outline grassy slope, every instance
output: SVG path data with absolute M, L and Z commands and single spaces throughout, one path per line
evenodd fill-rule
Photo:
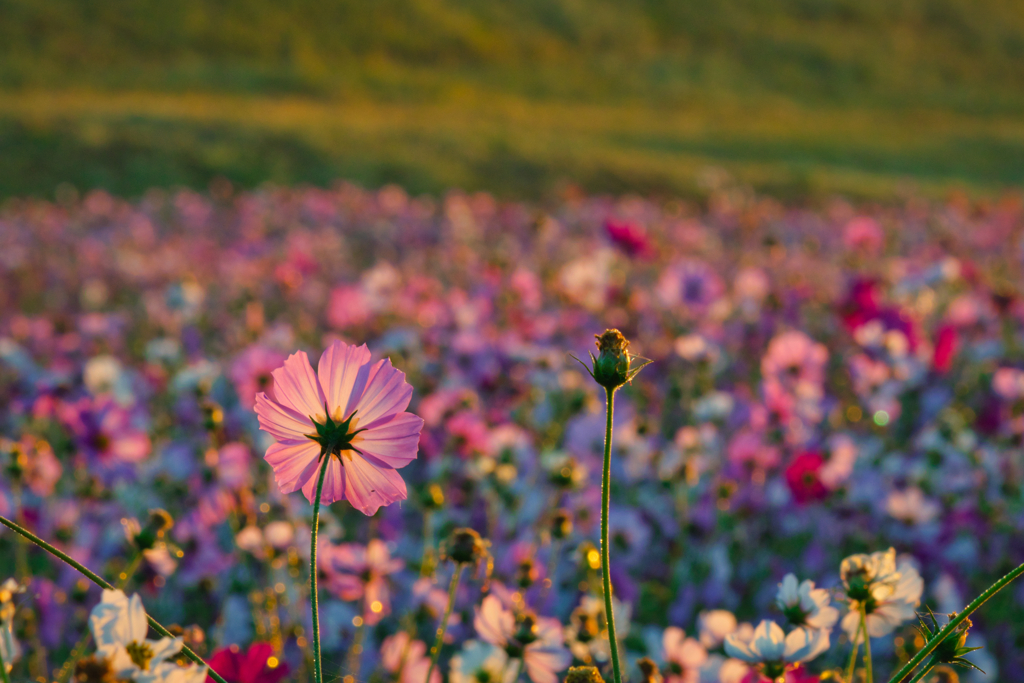
M 1024 6 L 1015 0 L 651 0 L 630 3 L 589 0 L 521 0 L 509 4 L 475 0 L 392 0 L 316 3 L 309 0 L 162 3 L 154 0 L 32 0 L 0 0 L 0 194 L 49 194 L 60 180 L 133 194 L 150 185 L 202 185 L 219 173 L 249 186 L 265 179 L 324 183 L 340 175 L 371 184 L 399 181 L 418 191 L 438 191 L 450 185 L 535 197 L 568 179 L 598 191 L 694 192 L 703 167 L 719 165 L 759 187 L 790 194 L 848 193 L 885 197 L 910 178 L 927 192 L 957 184 L 984 190 L 1024 182 Z

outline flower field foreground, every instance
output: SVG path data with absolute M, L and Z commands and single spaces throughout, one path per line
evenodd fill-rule
M 150 193 L 134 204 L 97 192 L 67 203 L 11 202 L 0 213 L 0 513 L 16 531 L 0 533 L 0 594 L 0 672 L 8 681 L 204 681 L 210 669 L 229 683 L 326 680 L 416 683 L 553 683 L 564 680 L 616 680 L 731 683 L 887 680 L 956 612 L 1024 560 L 1024 209 L 1019 201 L 929 203 L 915 198 L 898 207 L 789 207 L 739 191 L 718 190 L 703 210 L 683 203 L 573 196 L 545 208 L 453 193 L 439 201 L 343 185 L 330 189 Z M 1024 681 L 1024 589 L 1015 583 L 960 623 L 928 654 L 929 680 Z M 598 356 L 580 366 L 598 334 Z M 91 583 L 67 561 L 99 574 Z

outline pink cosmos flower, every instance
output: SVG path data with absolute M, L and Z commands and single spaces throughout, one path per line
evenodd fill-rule
M 289 675 L 291 669 L 287 663 L 279 663 L 275 658 L 272 667 L 270 660 L 274 650 L 270 643 L 258 642 L 250 645 L 244 654 L 236 644 L 216 651 L 209 660 L 210 668 L 218 673 L 229 683 L 277 683 Z M 213 677 L 207 677 L 207 683 L 213 683 Z
M 279 441 L 268 448 L 265 458 L 273 468 L 275 479 L 283 494 L 300 490 L 313 503 L 322 456 L 329 458 L 321 499 L 324 504 L 345 499 L 366 515 L 373 515 L 380 507 L 408 497 L 405 482 L 397 471 L 416 458 L 423 419 L 406 411 L 413 389 L 405 380 L 405 374 L 393 367 L 389 359 L 371 363 L 371 354 L 365 345 L 356 348 L 336 340 L 322 355 L 315 374 L 305 352 L 295 352 L 273 374 L 276 401 L 263 393 L 257 394 L 256 408 L 261 428 Z
M 388 672 L 397 675 L 397 683 L 423 683 L 430 666 L 430 659 L 427 655 L 426 645 L 421 640 L 410 640 L 409 634 L 405 631 L 400 631 L 383 641 L 380 652 L 382 665 Z M 431 675 L 430 683 L 441 683 L 440 669 L 435 668 Z
M 328 585 L 341 599 L 352 601 L 362 599 L 364 604 L 364 618 L 367 625 L 375 625 L 385 616 L 390 614 L 390 591 L 385 577 L 405 567 L 401 559 L 392 559 L 385 543 L 374 538 L 365 547 L 358 544 L 348 543 L 326 548 L 323 554 L 323 568 L 328 572 Z
M 529 613 L 515 614 L 503 606 L 501 600 L 494 595 L 488 595 L 477 610 L 474 626 L 478 634 L 486 641 L 505 650 L 511 658 L 521 658 L 530 679 L 535 683 L 558 683 L 557 673 L 567 667 L 572 661 L 571 652 L 563 646 L 564 640 L 561 625 L 556 619 L 537 617 Z

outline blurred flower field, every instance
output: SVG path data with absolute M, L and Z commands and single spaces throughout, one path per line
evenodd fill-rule
M 308 573 L 313 493 L 284 495 L 264 457 L 276 441 L 257 421 L 257 393 L 275 398 L 275 373 L 296 350 L 306 351 L 315 368 L 321 352 L 366 343 L 374 361 L 388 357 L 412 388 L 408 411 L 423 420 L 416 458 L 400 469 L 391 505 L 333 503 L 320 509 L 318 557 L 324 680 L 418 683 L 555 683 L 570 665 L 594 664 L 611 680 L 599 543 L 605 393 L 579 364 L 605 328 L 618 328 L 651 364 L 618 392 L 613 430 L 610 567 L 624 679 L 676 683 L 758 681 L 777 676 L 765 648 L 778 645 L 788 682 L 845 679 L 864 604 L 876 677 L 883 681 L 925 644 L 914 611 L 955 612 L 1024 559 L 1024 236 L 1020 198 L 975 202 L 955 194 L 943 203 L 912 198 L 890 206 L 789 206 L 726 184 L 712 192 L 706 205 L 566 194 L 548 205 L 500 202 L 485 194 L 411 197 L 398 187 L 235 191 L 221 182 L 208 193 L 152 191 L 133 203 L 98 192 L 60 201 L 12 200 L 0 212 L 0 511 L 142 601 L 146 611 L 233 683 L 313 680 Z M 0 591 L 0 647 L 13 680 L 109 680 L 74 662 L 104 647 L 95 616 L 130 608 L 6 529 L 0 536 L 0 579 L 15 578 Z M 1024 681 L 1024 589 L 1014 584 L 972 615 L 967 658 L 987 673 L 957 669 L 963 680 Z M 428 660 L 455 570 L 462 574 L 436 666 Z

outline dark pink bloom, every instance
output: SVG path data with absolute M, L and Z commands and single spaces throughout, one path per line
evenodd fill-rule
M 322 456 L 330 458 L 321 496 L 323 504 L 345 499 L 365 514 L 372 516 L 380 507 L 407 498 L 406 485 L 398 471 L 416 458 L 423 419 L 405 411 L 411 399 L 412 388 L 405 380 L 405 374 L 391 366 L 390 359 L 371 363 L 371 354 L 366 346 L 355 347 L 336 341 L 322 354 L 315 374 L 305 352 L 294 353 L 273 374 L 277 401 L 263 393 L 257 394 L 256 408 L 261 428 L 279 441 L 269 448 L 265 457 L 273 469 L 276 481 L 283 494 L 300 490 L 313 503 Z
M 828 493 L 828 489 L 821 480 L 820 472 L 824 463 L 822 456 L 816 452 L 805 452 L 796 456 L 790 463 L 785 472 L 786 481 L 796 501 L 801 504 L 823 499 Z
M 273 650 L 269 643 L 259 642 L 252 644 L 244 654 L 236 644 L 214 652 L 208 662 L 211 669 L 215 671 L 229 683 L 278 683 L 290 673 L 290 668 L 287 663 L 280 662 L 276 659 L 270 662 Z M 207 683 L 214 683 L 214 678 L 207 676 Z M 277 663 L 272 668 L 270 663 Z
M 938 330 L 935 343 L 933 359 L 933 367 L 937 372 L 944 373 L 949 371 L 956 356 L 959 350 L 960 343 L 959 336 L 957 329 L 950 325 L 945 325 Z
M 629 256 L 647 256 L 651 254 L 653 249 L 644 227 L 637 223 L 628 221 L 621 221 L 610 218 L 605 223 L 606 231 L 612 242 Z

